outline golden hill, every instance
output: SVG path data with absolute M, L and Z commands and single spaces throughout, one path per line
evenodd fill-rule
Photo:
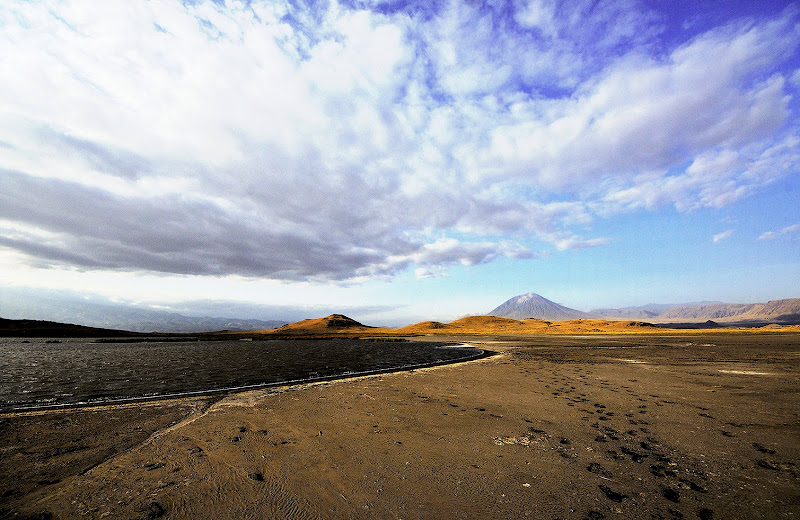
M 381 336 L 439 335 L 462 334 L 481 335 L 485 334 L 506 335 L 549 334 L 623 333 L 665 331 L 650 324 L 636 321 L 582 320 L 573 320 L 553 322 L 535 319 L 518 320 L 493 316 L 469 316 L 447 323 L 432 321 L 426 321 L 400 328 L 383 328 L 367 326 L 340 314 L 334 314 L 323 318 L 307 319 L 265 332 L 277 335 L 338 335 L 357 336 L 362 335 Z
M 398 333 L 405 332 L 421 334 L 549 334 L 602 333 L 620 333 L 662 331 L 651 324 L 637 321 L 616 321 L 587 319 L 558 321 L 548 321 L 530 318 L 531 319 L 518 320 L 493 316 L 470 316 L 445 324 L 434 322 L 424 322 L 399 329 L 393 329 Z
M 308 319 L 282 326 L 269 332 L 280 334 L 319 334 L 360 333 L 373 331 L 375 328 L 364 325 L 346 316 L 339 314 L 333 314 L 322 318 Z
M 446 323 L 434 321 L 425 321 L 399 328 L 389 328 L 366 326 L 342 314 L 333 314 L 323 318 L 307 319 L 261 333 L 280 336 L 291 335 L 354 337 L 373 336 L 371 337 L 433 335 L 528 335 L 551 334 L 555 335 L 588 334 L 660 334 L 679 333 L 688 334 L 700 332 L 753 332 L 757 331 L 784 332 L 796 332 L 800 327 L 775 326 L 760 328 L 723 328 L 711 324 L 709 328 L 677 329 L 659 327 L 647 322 L 631 320 L 583 319 L 556 321 L 546 321 L 532 318 L 521 320 L 491 316 L 469 316 Z

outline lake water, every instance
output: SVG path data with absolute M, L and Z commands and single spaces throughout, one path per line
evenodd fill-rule
M 444 347 L 440 344 L 420 342 L 385 342 L 351 339 L 243 341 L 211 341 L 112 343 L 98 343 L 93 340 L 66 339 L 58 343 L 49 343 L 42 339 L 16 339 L 0 339 L 0 411 L 65 405 L 90 404 L 248 388 L 290 382 L 320 379 L 448 362 L 481 356 L 482 350 L 465 347 Z

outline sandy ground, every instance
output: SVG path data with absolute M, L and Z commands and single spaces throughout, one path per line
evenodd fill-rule
M 800 334 L 677 336 L 466 338 L 499 354 L 487 359 L 455 365 L 346 380 L 255 391 L 227 396 L 0 416 L 0 518 L 260 518 L 579 518 L 798 518 L 800 510 Z

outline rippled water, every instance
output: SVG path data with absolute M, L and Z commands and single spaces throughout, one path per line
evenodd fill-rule
M 0 411 L 34 407 L 97 403 L 139 398 L 198 393 L 336 376 L 451 361 L 481 355 L 479 349 L 443 347 L 437 344 L 418 342 L 379 342 L 347 339 L 307 340 L 107 343 L 95 343 L 91 340 L 64 340 L 60 343 L 48 343 L 44 340 L 0 339 Z

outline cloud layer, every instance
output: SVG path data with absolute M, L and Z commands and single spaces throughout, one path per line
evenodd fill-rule
M 541 248 L 561 250 L 603 246 L 609 239 L 591 234 L 594 219 L 671 205 L 682 211 L 726 206 L 799 169 L 800 159 L 796 106 L 799 11 L 791 7 L 775 18 L 739 20 L 686 38 L 671 48 L 660 16 L 632 1 L 587 3 L 570 10 L 550 2 L 382 4 L 235 2 L 109 1 L 96 4 L 56 0 L 0 6 L 0 247 L 25 254 L 32 264 L 203 275 L 235 274 L 292 281 L 354 280 L 387 276 L 412 268 L 420 277 L 441 276 L 449 265 L 476 265 L 500 258 L 529 259 Z

